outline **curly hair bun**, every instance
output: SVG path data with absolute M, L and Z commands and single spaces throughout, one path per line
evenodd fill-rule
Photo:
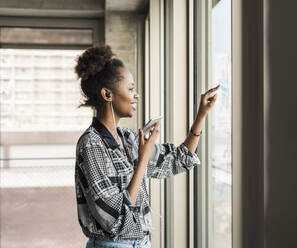
M 112 61 L 113 57 L 115 55 L 112 51 L 110 46 L 105 44 L 104 42 L 100 42 L 98 43 L 97 43 L 93 46 L 85 50 L 82 55 L 79 56 L 77 60 L 77 64 L 75 67 L 75 72 L 79 78 L 84 81 L 91 77 L 96 75 L 98 72 L 102 71 L 105 66 L 107 63 Z

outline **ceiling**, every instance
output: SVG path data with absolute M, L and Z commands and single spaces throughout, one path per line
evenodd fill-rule
M 50 0 L 46 1 L 42 0 L 0 0 L 0 16 L 14 16 L 57 17 L 70 17 L 93 18 L 104 17 L 105 11 L 120 11 L 129 12 L 146 13 L 149 7 L 149 0 L 62 0 Z
M 125 11 L 138 12 L 142 12 L 148 9 L 149 4 L 149 0 L 106 0 L 106 10 L 109 11 Z

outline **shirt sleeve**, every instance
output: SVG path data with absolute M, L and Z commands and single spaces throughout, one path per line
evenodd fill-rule
M 140 206 L 132 206 L 131 199 L 128 190 L 120 190 L 117 183 L 112 182 L 107 175 L 106 160 L 107 155 L 102 143 L 98 142 L 88 142 L 81 146 L 80 153 L 82 162 L 78 169 L 79 178 L 82 185 L 84 193 L 90 212 L 104 230 L 112 235 L 117 235 L 139 229 L 139 218 L 135 218 L 135 213 L 139 212 Z
M 197 154 L 190 151 L 184 143 L 177 146 L 170 142 L 162 144 L 154 144 L 149 160 L 147 167 L 146 178 L 154 178 L 159 179 L 168 178 L 183 172 L 191 170 L 196 165 L 200 164 L 200 160 Z M 130 138 L 133 140 L 137 150 L 139 146 L 139 137 L 135 138 L 137 134 L 132 130 L 129 131 L 134 135 Z
M 176 147 L 172 142 L 168 142 L 163 144 L 155 144 L 151 153 L 147 167 L 147 178 L 155 178 L 159 179 L 168 178 L 183 172 L 191 170 L 196 165 L 200 164 L 200 160 L 197 154 L 190 151 L 184 143 L 183 143 Z

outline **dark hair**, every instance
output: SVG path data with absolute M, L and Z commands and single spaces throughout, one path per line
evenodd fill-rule
M 77 107 L 90 107 L 94 108 L 98 111 L 103 109 L 105 102 L 101 95 L 101 90 L 103 87 L 108 89 L 115 93 L 116 93 L 116 83 L 122 79 L 122 78 L 118 69 L 120 67 L 125 67 L 122 61 L 112 57 L 116 55 L 112 51 L 110 46 L 105 44 L 104 42 L 100 42 L 88 48 L 77 58 L 77 63 L 75 67 L 75 72 L 81 80 L 81 88 L 83 97 L 85 98 L 83 103 L 82 103 Z

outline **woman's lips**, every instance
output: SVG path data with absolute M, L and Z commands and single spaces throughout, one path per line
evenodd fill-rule
M 133 103 L 131 104 L 133 109 L 136 110 L 136 103 Z

